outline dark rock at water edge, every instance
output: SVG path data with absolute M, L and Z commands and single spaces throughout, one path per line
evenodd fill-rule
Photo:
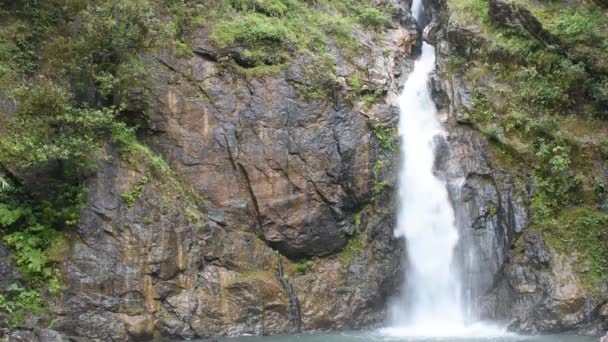
M 49 329 L 41 329 L 37 330 L 17 330 L 13 331 L 8 334 L 8 341 L 11 342 L 93 342 L 89 339 L 84 337 L 67 336 L 57 331 Z

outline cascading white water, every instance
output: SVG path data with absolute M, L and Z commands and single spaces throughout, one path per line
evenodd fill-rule
M 415 63 L 414 70 L 409 76 L 399 100 L 400 111 L 399 132 L 402 139 L 401 155 L 403 164 L 399 176 L 399 208 L 396 235 L 405 237 L 407 242 L 407 280 L 404 286 L 402 297 L 392 308 L 393 327 L 405 330 L 406 334 L 432 336 L 441 335 L 441 331 L 452 331 L 461 330 L 465 325 L 460 282 L 454 267 L 454 250 L 458 241 L 458 231 L 455 225 L 454 211 L 449 199 L 446 183 L 435 175 L 433 171 L 435 159 L 435 140 L 443 138 L 441 126 L 438 120 L 436 107 L 431 97 L 429 86 L 429 77 L 435 67 L 435 50 L 430 44 L 423 43 L 421 56 Z M 421 0 L 413 0 L 412 11 L 418 22 L 422 24 L 424 8 Z
M 407 269 L 406 281 L 399 299 L 394 302 L 391 308 L 391 327 L 382 330 L 386 334 L 404 336 L 445 337 L 481 337 L 504 336 L 506 332 L 500 327 L 467 321 L 466 317 L 475 317 L 464 307 L 460 275 L 455 257 L 455 249 L 459 241 L 459 235 L 446 181 L 436 176 L 434 172 L 436 142 L 445 139 L 437 114 L 437 108 L 431 96 L 429 78 L 435 67 L 435 51 L 433 46 L 423 43 L 421 56 L 415 63 L 413 72 L 409 76 L 399 99 L 400 113 L 399 124 L 402 164 L 399 176 L 399 206 L 395 236 L 405 237 Z M 420 26 L 424 26 L 426 22 L 422 0 L 413 0 L 412 12 Z M 462 187 L 464 180 L 460 179 L 453 186 Z M 467 301 L 473 301 L 468 294 Z
M 421 334 L 432 334 L 439 327 L 464 327 L 464 317 L 461 301 L 461 287 L 453 263 L 454 250 L 458 241 L 458 231 L 455 225 L 454 213 L 448 195 L 446 183 L 435 176 L 433 169 L 435 158 L 435 139 L 441 138 L 442 133 L 435 105 L 431 97 L 428 81 L 435 64 L 435 54 L 433 46 L 423 43 L 422 53 L 406 83 L 399 100 L 401 113 L 399 125 L 399 132 L 402 138 L 402 156 L 403 164 L 399 176 L 399 200 L 398 225 L 395 230 L 396 236 L 405 236 L 407 243 L 408 274 L 403 296 L 407 296 L 394 311 L 395 324 L 412 327 Z

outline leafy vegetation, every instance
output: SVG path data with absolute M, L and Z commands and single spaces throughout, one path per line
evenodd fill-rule
M 121 194 L 121 198 L 126 202 L 129 207 L 132 207 L 137 200 L 141 197 L 143 190 L 146 184 L 150 181 L 149 176 L 145 175 L 139 180 L 138 180 L 133 189 L 127 192 Z
M 608 280 L 608 247 L 605 242 L 608 238 L 608 215 L 591 208 L 579 207 L 562 211 L 559 216 L 546 219 L 537 224 L 534 228 L 542 231 L 549 245 L 564 253 L 570 253 L 576 250 L 576 267 L 588 289 L 593 290 Z
M 7 314 L 12 324 L 18 324 L 31 313 L 37 314 L 41 312 L 43 308 L 40 292 L 44 287 L 52 294 L 57 294 L 61 289 L 60 276 L 50 260 L 53 256 L 52 251 L 62 242 L 62 235 L 55 227 L 65 226 L 74 216 L 73 209 L 81 203 L 82 197 L 77 194 L 75 198 L 54 198 L 55 204 L 49 201 L 39 202 L 32 201 L 27 194 L 20 187 L 9 184 L 0 193 L 0 232 L 6 245 L 14 249 L 14 259 L 24 279 L 26 286 L 15 283 L 4 289 L 0 289 L 0 315 Z
M 323 55 L 330 40 L 347 56 L 355 56 L 360 46 L 354 36 L 354 29 L 359 28 L 368 29 L 374 32 L 383 29 L 388 23 L 392 10 L 387 3 L 379 7 L 372 7 L 369 0 L 334 1 L 322 0 L 317 1 L 297 0 L 219 0 L 214 5 L 217 10 L 214 16 L 209 18 L 212 23 L 211 40 L 220 48 L 230 50 L 238 56 L 231 61 L 238 66 L 247 69 L 255 68 L 266 69 L 269 65 L 286 66 L 297 56 L 307 52 L 313 55 Z
M 9 315 L 11 324 L 18 324 L 30 314 L 39 314 L 43 309 L 42 290 L 52 295 L 62 290 L 61 277 L 54 264 L 61 261 L 69 246 L 65 237 L 78 222 L 86 194 L 84 180 L 94 172 L 96 158 L 103 158 L 103 145 L 108 139 L 134 137 L 135 129 L 147 126 L 145 95 L 137 110 L 129 109 L 129 95 L 134 92 L 145 94 L 144 84 L 148 73 L 137 55 L 172 34 L 168 24 L 153 18 L 154 4 L 146 0 L 105 2 L 20 0 L 0 3 L 0 16 L 5 24 L 0 30 L 0 99 L 16 103 L 13 113 L 0 112 L 0 165 L 2 171 L 0 197 L 0 234 L 4 243 L 13 250 L 13 257 L 23 276 L 20 282 L 0 290 L 0 315 Z
M 388 151 L 394 151 L 396 147 L 394 141 L 394 140 L 398 133 L 396 128 L 376 121 L 369 121 L 369 126 L 373 133 L 375 138 L 376 138 L 382 148 Z
M 299 260 L 301 261 L 292 262 L 291 267 L 291 271 L 292 273 L 305 274 L 307 273 L 311 270 L 314 265 L 314 261 L 310 260 Z
M 354 257 L 358 255 L 364 251 L 367 244 L 367 235 L 357 229 L 354 236 L 350 239 L 344 249 L 340 252 L 339 257 L 340 260 L 343 265 L 349 265 Z

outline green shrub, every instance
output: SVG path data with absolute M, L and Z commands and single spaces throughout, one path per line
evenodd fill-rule
M 597 200 L 599 201 L 603 200 L 605 195 L 606 195 L 608 189 L 606 184 L 603 179 L 596 177 L 593 182 L 594 188 L 594 193 L 596 197 Z
M 295 262 L 291 263 L 291 268 L 292 272 L 301 274 L 305 274 L 309 272 L 312 268 L 314 266 L 314 262 L 311 260 L 303 260 Z
M 576 10 L 575 8 L 558 12 L 553 21 L 549 26 L 556 34 L 572 42 L 602 43 L 603 35 L 600 31 L 606 27 L 605 16 L 601 11 L 594 7 L 588 6 L 577 6 Z
M 338 84 L 335 67 L 335 61 L 332 55 L 325 53 L 321 53 L 317 54 L 309 54 L 306 63 L 302 65 L 302 73 L 304 77 L 304 83 L 301 83 L 291 82 L 301 93 L 305 99 L 330 99 L 334 94 L 338 87 Z
M 534 181 L 535 191 L 532 204 L 533 210 L 538 211 L 537 215 L 539 219 L 544 219 L 553 213 L 568 205 L 576 205 L 581 204 L 582 198 L 582 187 L 584 178 L 579 175 L 573 175 L 571 168 L 571 149 L 562 140 L 558 139 L 551 141 L 547 141 L 540 139 L 537 145 L 535 154 Z
M 502 128 L 499 127 L 495 125 L 487 125 L 489 126 L 484 126 L 480 127 L 480 131 L 487 137 L 489 141 L 496 143 L 502 143 L 503 141 L 503 135 Z
M 295 0 L 230 0 L 231 5 L 235 8 L 244 11 L 250 10 L 253 11 L 258 11 L 266 14 L 270 16 L 282 16 L 288 12 L 288 10 L 293 8 L 296 2 Z
M 396 147 L 394 143 L 394 138 L 399 134 L 396 128 L 373 120 L 368 122 L 368 126 L 369 126 L 374 136 L 384 150 L 390 151 L 394 151 Z
M 381 11 L 375 8 L 370 7 L 363 10 L 359 17 L 359 19 L 364 26 L 371 28 L 377 31 L 382 30 L 389 22 L 389 18 Z
M 339 255 L 339 259 L 343 265 L 347 266 L 351 263 L 353 258 L 358 255 L 364 251 L 367 244 L 367 239 L 365 234 L 357 230 L 354 236 L 350 238 L 347 244 L 344 248 Z
M 229 20 L 225 20 L 216 25 L 211 36 L 212 41 L 220 47 L 227 47 L 239 42 L 251 47 L 259 44 L 264 45 L 280 44 L 288 41 L 288 30 L 284 23 L 281 19 L 270 17 L 256 13 L 245 13 Z
M 13 250 L 13 257 L 23 277 L 22 281 L 28 286 L 24 287 L 14 284 L 1 293 L 0 304 L 0 311 L 10 315 L 11 324 L 18 324 L 30 314 L 38 314 L 42 312 L 43 308 L 40 291 L 46 286 L 52 294 L 57 294 L 62 286 L 55 269 L 49 260 L 47 252 L 61 234 L 55 229 L 50 226 L 63 215 L 47 212 L 43 206 L 37 206 L 32 202 L 27 200 L 24 194 L 17 188 L 13 188 L 10 192 L 0 195 L 0 233 L 4 235 L 3 239 L 5 244 Z
M 0 314 L 4 313 L 9 315 L 9 324 L 14 325 L 18 325 L 22 323 L 29 314 L 39 314 L 43 312 L 43 306 L 41 297 L 38 291 L 27 290 L 15 284 L 13 284 L 7 288 L 5 294 L 0 294 Z
M 121 194 L 121 197 L 128 207 L 132 207 L 139 198 L 141 197 L 144 187 L 149 183 L 150 179 L 147 175 L 145 175 L 137 181 L 132 190 Z
M 84 166 L 89 165 L 100 152 L 100 140 L 109 137 L 112 130 L 126 129 L 125 125 L 115 120 L 118 111 L 111 107 L 102 109 L 74 108 L 68 104 L 66 92 L 61 88 L 49 81 L 44 80 L 38 83 L 21 87 L 19 91 L 20 104 L 17 116 L 10 124 L 8 135 L 4 137 L 0 143 L 0 163 L 26 168 L 50 161 L 55 160 L 75 161 Z

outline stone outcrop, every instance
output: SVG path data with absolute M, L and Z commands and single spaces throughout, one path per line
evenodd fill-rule
M 312 56 L 302 55 L 281 76 L 249 79 L 236 76 L 228 77 L 215 60 L 221 58 L 223 52 L 210 50 L 208 38 L 203 32 L 194 39 L 194 51 L 204 51 L 187 60 L 178 60 L 169 55 L 157 56 L 160 88 L 157 94 L 159 112 L 153 120 L 158 132 L 156 145 L 180 174 L 184 175 L 195 189 L 221 208 L 229 225 L 249 226 L 273 248 L 292 258 L 325 256 L 336 253 L 345 246 L 354 229 L 352 217 L 371 197 L 372 173 L 376 152 L 370 148 L 373 139 L 368 122 L 370 118 L 386 122 L 395 121 L 394 103 L 386 102 L 378 105 L 365 115 L 345 100 L 346 78 L 357 69 L 368 71 L 368 87 L 379 90 L 390 98 L 397 93 L 399 75 L 404 75 L 408 64 L 406 50 L 416 39 L 415 28 L 399 26 L 385 34 L 386 45 L 380 50 L 369 37 L 361 33 L 361 54 L 352 65 L 336 50 L 331 52 L 336 62 L 336 76 L 342 88 L 331 91 L 330 99 L 306 100 L 298 87 L 319 85 L 308 69 Z
M 16 269 L 14 262 L 10 256 L 10 252 L 3 243 L 4 242 L 0 241 L 0 288 L 5 288 L 10 285 L 16 282 L 21 277 L 19 273 Z
M 469 127 L 457 124 L 448 125 L 449 130 L 447 140 L 438 157 L 436 165 L 438 170 L 442 170 L 441 174 L 448 182 L 450 196 L 454 206 L 457 226 L 460 232 L 460 239 L 456 252 L 461 268 L 464 286 L 467 290 L 467 301 L 473 303 L 493 286 L 494 275 L 501 269 L 516 235 L 526 226 L 529 220 L 529 215 L 527 207 L 529 195 L 526 182 L 520 178 L 500 170 L 492 163 L 492 156 L 488 144 L 480 134 Z
M 498 25 L 515 30 L 522 34 L 543 42 L 548 42 L 556 40 L 543 27 L 542 25 L 530 11 L 520 5 L 508 0 L 489 0 L 489 14 L 491 19 Z
M 606 301 L 588 291 L 575 272 L 576 255 L 562 255 L 546 246 L 540 233 L 527 231 L 518 240 L 502 270 L 497 276 L 497 281 L 484 299 L 485 315 L 493 319 L 512 321 L 510 327 L 515 330 L 530 333 L 575 331 L 582 333 L 599 335 L 607 328 L 608 322 L 605 310 Z
M 12 332 L 8 335 L 8 341 L 11 342 L 90 342 L 91 340 L 85 337 L 81 337 L 67 336 L 55 330 L 47 329 L 40 329 L 38 330 L 16 330 Z

